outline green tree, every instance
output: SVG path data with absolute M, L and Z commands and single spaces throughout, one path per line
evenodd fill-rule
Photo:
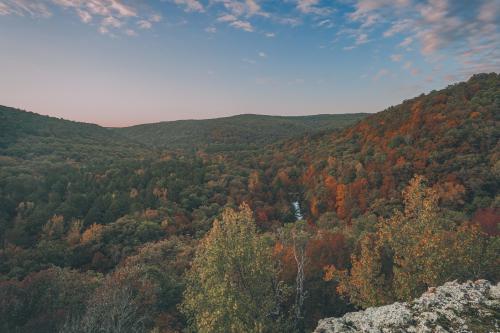
M 450 213 L 440 209 L 438 205 L 438 197 L 435 191 L 425 185 L 425 179 L 421 176 L 416 176 L 411 180 L 409 185 L 403 192 L 405 210 L 395 212 L 390 218 L 381 220 L 375 233 L 367 234 L 360 242 L 360 253 L 352 257 L 352 267 L 350 273 L 342 272 L 330 272 L 330 277 L 337 276 L 341 281 L 338 289 L 342 293 L 348 295 L 353 303 L 365 307 L 389 303 L 398 300 L 408 301 L 418 296 L 429 287 L 441 285 L 447 281 L 483 278 L 498 279 L 498 271 L 494 268 L 498 262 L 498 238 L 488 236 L 480 231 L 477 226 L 466 223 L 457 223 Z
M 206 332 L 274 332 L 279 331 L 277 316 L 276 294 L 277 290 L 275 266 L 272 259 L 271 250 L 263 237 L 257 234 L 254 219 L 248 206 L 244 204 L 240 208 L 239 212 L 228 209 L 223 212 L 221 221 L 215 221 L 213 227 L 203 240 L 198 248 L 191 268 L 187 275 L 187 285 L 182 306 L 182 310 L 188 317 L 193 329 L 201 333 Z

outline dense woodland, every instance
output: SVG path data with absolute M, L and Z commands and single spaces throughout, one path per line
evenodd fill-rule
M 258 149 L 265 145 L 282 140 L 307 134 L 330 131 L 348 126 L 367 116 L 367 114 L 326 114 L 311 116 L 301 116 L 289 117 L 245 114 L 231 117 L 202 120 L 186 120 L 139 125 L 130 127 L 112 129 L 117 133 L 149 146 L 167 149 L 203 149 L 210 152 Z
M 357 309 L 411 299 L 431 287 L 450 281 L 483 278 L 500 281 L 500 249 L 500 74 L 477 74 L 468 81 L 422 95 L 373 115 L 350 115 L 285 118 L 248 115 L 217 120 L 151 124 L 115 130 L 53 118 L 0 106 L 0 332 L 309 332 L 320 318 L 335 316 Z

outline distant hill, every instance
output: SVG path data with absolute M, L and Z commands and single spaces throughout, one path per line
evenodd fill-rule
M 200 147 L 207 147 L 211 150 L 231 150 L 243 148 L 256 148 L 282 140 L 320 132 L 343 128 L 353 124 L 368 115 L 363 113 L 356 114 L 341 114 L 287 117 L 247 114 L 223 118 L 203 120 L 186 120 L 139 125 L 130 127 L 113 129 L 113 131 L 141 143 L 151 146 L 170 149 Z
M 124 156 L 133 152 L 144 150 L 144 147 L 106 128 L 93 124 L 77 122 L 51 117 L 4 106 L 0 106 L 0 155 L 27 158 L 46 156 L 68 158 L 77 160 L 89 157 L 93 158 L 99 156 L 107 157 Z
M 286 139 L 296 138 L 306 134 L 315 134 L 346 127 L 367 116 L 367 114 L 351 114 L 286 117 L 247 114 L 229 117 L 203 120 L 186 120 L 146 124 L 123 128 L 105 128 L 98 125 L 67 120 L 38 114 L 0 105 L 0 155 L 23 156 L 27 155 L 34 156 L 60 153 L 64 157 L 80 155 L 84 152 L 89 155 L 100 152 L 113 155 L 151 148 L 169 149 L 182 149 L 203 148 L 209 151 L 227 151 L 243 149 L 254 149 Z

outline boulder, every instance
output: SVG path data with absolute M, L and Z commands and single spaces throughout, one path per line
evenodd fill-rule
M 500 332 L 500 284 L 494 285 L 485 280 L 480 280 L 461 283 L 453 281 L 436 288 L 431 288 L 419 298 L 410 302 L 396 303 L 389 305 L 369 308 L 363 311 L 349 313 L 339 318 L 329 318 L 320 320 L 314 333 L 350 333 L 355 332 L 378 333 L 429 333 L 433 332 L 440 333 L 452 332 L 461 333 L 496 333 Z

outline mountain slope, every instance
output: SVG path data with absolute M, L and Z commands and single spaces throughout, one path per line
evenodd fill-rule
M 43 156 L 48 156 L 81 160 L 85 158 L 123 156 L 144 150 L 140 144 L 135 143 L 119 134 L 97 125 L 72 121 L 45 116 L 8 107 L 0 106 L 0 155 L 27 158 L 33 158 Z
M 424 175 L 439 193 L 444 206 L 472 214 L 479 208 L 500 207 L 498 192 L 500 185 L 500 75 L 492 73 L 473 76 L 469 81 L 450 86 L 440 91 L 434 91 L 427 95 L 422 95 L 369 117 L 342 132 L 291 141 L 279 150 L 300 156 L 306 168 L 299 180 L 304 187 L 304 198 L 310 218 L 317 219 L 327 212 L 332 219 L 350 220 L 371 211 L 381 215 L 390 214 L 393 207 L 400 205 L 401 191 L 415 173 Z
M 281 140 L 319 132 L 342 128 L 351 125 L 367 116 L 367 114 L 356 114 L 324 115 L 289 117 L 246 114 L 231 117 L 203 120 L 186 120 L 139 125 L 125 128 L 117 128 L 112 130 L 136 141 L 153 146 L 170 149 L 200 147 L 208 147 L 213 150 L 228 150 L 243 148 L 255 148 Z

